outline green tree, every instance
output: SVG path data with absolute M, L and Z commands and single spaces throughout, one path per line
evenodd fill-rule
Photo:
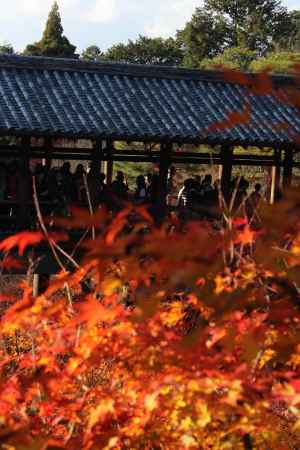
M 237 47 L 226 48 L 223 53 L 218 55 L 213 58 L 208 58 L 201 61 L 200 67 L 204 69 L 216 69 L 222 67 L 233 69 L 238 69 L 243 71 L 247 71 L 250 65 L 257 57 L 257 53 L 254 51 L 247 48 Z
M 4 43 L 0 43 L 0 54 L 14 54 L 15 52 L 11 44 L 6 42 L 2 42 Z
M 129 40 L 127 44 L 122 44 L 122 43 L 115 45 L 108 49 L 104 56 L 106 60 L 128 63 L 176 66 L 182 64 L 183 55 L 179 44 L 172 38 L 165 39 L 161 38 L 151 38 L 140 35 L 136 41 Z
M 183 30 L 177 31 L 177 39 L 184 53 L 183 65 L 187 67 L 199 67 L 200 63 L 203 58 L 208 58 L 213 57 L 232 44 L 230 33 L 226 19 L 222 15 L 218 14 L 212 15 L 204 8 L 197 8 L 190 21 L 187 22 Z
M 289 39 L 281 42 L 281 47 L 284 49 L 288 50 L 292 50 L 300 52 L 300 10 L 290 11 L 290 22 L 291 20 L 290 34 Z
M 250 70 L 259 72 L 262 71 L 268 71 L 276 73 L 293 73 L 295 70 L 295 65 L 300 65 L 300 53 L 285 52 L 283 51 L 281 52 L 274 52 L 270 53 L 265 56 L 258 59 L 250 64 Z
M 34 44 L 27 46 L 24 52 L 25 55 L 40 56 L 57 57 L 68 58 L 72 58 L 76 57 L 75 51 L 76 49 L 63 34 L 63 29 L 61 19 L 57 2 L 55 1 L 51 10 L 49 14 L 45 29 L 41 40 Z
M 233 47 L 248 48 L 261 54 L 276 49 L 281 43 L 289 40 L 292 28 L 292 18 L 287 9 L 282 6 L 280 0 L 205 0 L 203 8 L 197 8 L 190 21 L 187 22 L 183 30 L 178 31 L 177 36 L 184 52 L 183 65 L 190 67 L 199 67 L 203 58 L 213 58 L 228 48 Z
M 94 45 L 92 45 L 83 50 L 80 57 L 84 60 L 95 61 L 96 61 L 100 60 L 103 56 L 103 54 L 98 46 Z
M 230 27 L 232 42 L 233 46 L 242 46 L 247 47 L 253 50 L 257 50 L 262 53 L 273 48 L 279 36 L 281 40 L 289 36 L 290 16 L 286 8 L 283 7 L 280 0 L 220 0 L 205 0 L 205 5 L 208 11 L 212 14 L 220 14 L 226 17 L 229 28 Z

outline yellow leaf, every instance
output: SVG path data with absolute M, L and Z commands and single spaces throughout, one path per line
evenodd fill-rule
M 276 352 L 274 350 L 270 349 L 266 349 L 263 353 L 260 359 L 259 360 L 258 364 L 258 368 L 261 369 L 272 359 L 276 356 Z
M 147 410 L 151 412 L 152 411 L 157 407 L 158 403 L 157 398 L 159 394 L 157 393 L 159 392 L 157 392 L 150 394 L 146 395 L 144 404 L 145 404 L 146 411 Z
M 105 446 L 103 450 L 109 450 L 114 448 L 115 450 L 119 439 L 118 437 L 114 437 L 110 438 L 107 446 Z
M 188 416 L 186 417 L 181 421 L 180 428 L 181 429 L 184 431 L 188 431 L 193 427 L 193 423 L 190 417 Z
M 196 409 L 198 413 L 197 423 L 199 427 L 204 428 L 209 424 L 211 420 L 211 416 L 209 411 L 205 402 L 201 400 L 198 400 L 196 403 Z
M 194 380 L 192 380 L 188 382 L 188 390 L 193 391 L 191 392 L 196 392 L 200 390 L 199 388 L 199 384 Z
M 115 293 L 117 289 L 119 289 L 121 286 L 121 280 L 116 278 L 108 278 L 103 281 L 102 286 L 103 293 L 107 296 L 109 296 Z
M 300 355 L 298 354 L 292 354 L 287 364 L 293 368 L 294 371 L 300 367 Z
M 181 437 L 181 441 L 184 446 L 184 448 L 189 448 L 193 446 L 197 446 L 197 443 L 195 439 L 191 436 L 187 434 L 185 434 Z
M 161 318 L 164 324 L 165 325 L 169 327 L 175 326 L 184 316 L 183 306 L 181 302 L 177 301 L 178 302 L 174 302 L 170 305 L 170 309 L 168 311 L 161 313 Z
M 92 408 L 91 411 L 87 426 L 86 436 L 88 436 L 93 428 L 97 423 L 98 422 L 104 419 L 107 415 L 107 414 L 111 414 L 114 413 L 114 401 L 111 399 L 105 399 L 101 401 L 100 402 L 96 408 Z

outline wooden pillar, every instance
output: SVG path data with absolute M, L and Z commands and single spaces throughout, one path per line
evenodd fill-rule
M 33 277 L 33 296 L 36 297 L 42 294 L 46 291 L 49 286 L 50 282 L 50 275 L 48 274 L 34 274 Z
M 92 165 L 96 165 L 97 166 L 97 170 L 102 171 L 103 159 L 103 145 L 102 140 L 101 140 L 98 139 L 93 142 L 93 146 L 91 152 L 91 159 Z
M 222 165 L 221 186 L 222 192 L 225 199 L 227 201 L 229 200 L 231 187 L 232 170 L 233 162 L 233 147 L 224 145 L 221 148 L 221 161 Z
M 279 200 L 281 193 L 281 150 L 275 150 L 274 155 L 274 165 L 272 166 L 271 179 L 270 201 L 270 205 L 275 203 L 275 201 Z
M 293 168 L 293 151 L 291 150 L 285 150 L 284 164 L 283 173 L 283 189 L 287 189 L 291 187 L 292 182 Z
M 163 218 L 166 214 L 167 210 L 167 205 L 168 183 L 168 174 L 170 162 L 170 158 L 172 151 L 172 143 L 166 144 L 161 144 L 160 150 L 159 171 L 159 188 L 158 203 L 159 213 Z
M 25 229 L 29 227 L 30 221 L 30 210 L 29 206 L 31 187 L 30 160 L 30 153 L 31 137 L 23 137 L 22 140 L 20 159 L 19 164 L 20 164 L 19 169 L 20 169 L 18 183 L 18 193 L 17 191 L 18 199 L 17 228 L 21 229 Z
M 113 163 L 114 163 L 112 154 L 113 152 L 113 143 L 111 142 L 107 142 L 106 150 L 107 156 L 107 160 L 105 165 L 106 183 L 109 187 L 111 185 L 113 176 Z

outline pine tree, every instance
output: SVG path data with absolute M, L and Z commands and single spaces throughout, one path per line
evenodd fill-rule
M 76 58 L 77 56 L 75 53 L 76 47 L 71 44 L 67 38 L 63 34 L 63 28 L 57 2 L 55 1 L 49 14 L 45 29 L 42 38 L 39 42 L 27 46 L 23 55 L 40 56 L 56 57 L 67 58 Z

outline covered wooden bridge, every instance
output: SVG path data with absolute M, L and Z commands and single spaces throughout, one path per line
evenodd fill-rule
M 295 160 L 295 154 L 300 150 L 300 112 L 289 102 L 287 93 L 292 89 L 299 89 L 292 77 L 274 76 L 272 92 L 262 92 L 252 89 L 254 76 L 248 76 L 248 80 L 224 79 L 224 74 L 220 72 L 178 69 L 167 67 L 99 63 L 36 57 L 0 56 L 0 159 L 18 159 L 26 167 L 31 159 L 93 160 L 106 163 L 107 179 L 111 181 L 113 161 L 150 162 L 158 164 L 160 172 L 160 203 L 164 203 L 166 198 L 168 169 L 171 164 L 178 163 L 208 164 L 212 162 L 222 166 L 222 187 L 225 193 L 229 188 L 233 165 L 273 166 L 273 186 L 280 184 L 281 174 L 284 186 L 290 186 L 293 168 L 300 166 Z M 200 144 L 207 144 L 213 151 L 208 153 L 199 151 Z M 268 154 L 250 151 L 254 147 L 260 149 L 273 149 Z M 142 142 L 142 150 L 133 150 L 132 142 Z M 115 143 L 123 141 L 125 149 L 117 150 Z M 248 148 L 247 153 L 235 152 L 236 147 Z M 183 144 L 192 144 L 188 151 L 181 151 Z M 83 138 L 87 144 L 80 147 L 77 143 Z

